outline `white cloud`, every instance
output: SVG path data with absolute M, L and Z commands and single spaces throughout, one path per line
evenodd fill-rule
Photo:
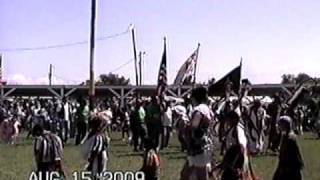
M 48 85 L 49 83 L 48 77 L 42 77 L 38 78 L 33 81 L 34 83 L 35 84 Z M 57 77 L 52 77 L 52 84 L 60 84 L 58 85 L 63 84 L 70 84 L 64 81 L 64 80 L 56 78 Z
M 49 83 L 49 81 L 47 77 L 43 77 L 35 78 L 28 77 L 22 74 L 15 74 L 7 78 L 7 84 L 12 84 L 17 85 L 19 84 L 24 85 L 48 85 Z M 54 77 L 52 77 L 52 84 L 72 84 L 72 82 L 68 82 L 58 78 Z
M 21 74 L 15 74 L 13 75 L 7 79 L 7 83 L 10 84 L 32 84 L 32 80 L 31 78 L 27 78 L 27 77 Z

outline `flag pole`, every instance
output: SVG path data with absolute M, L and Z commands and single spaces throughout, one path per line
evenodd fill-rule
M 141 63 L 141 85 L 142 85 L 144 80 L 144 76 L 145 70 L 144 71 L 145 65 L 145 58 L 144 60 L 146 53 L 145 51 L 142 52 Z
M 241 79 L 242 75 L 242 63 L 243 59 L 241 56 L 240 62 L 240 66 L 239 64 L 240 68 L 240 83 L 239 81 L 240 86 L 241 87 L 242 77 Z M 240 87 L 239 89 L 238 95 L 239 93 L 240 95 L 241 89 Z
M 142 83 L 142 53 L 140 50 L 139 55 L 139 84 L 141 87 Z
M 242 63 L 243 59 L 241 56 L 240 63 L 240 85 L 238 94 L 239 104 L 240 109 L 242 109 L 243 105 L 242 104 L 242 99 L 246 96 L 248 95 L 248 91 L 247 87 L 243 87 L 242 81 L 241 76 L 242 78 Z M 245 86 L 247 86 L 246 84 Z M 254 96 L 253 97 L 254 99 Z
M 199 53 L 200 43 L 198 43 L 197 51 L 196 60 L 196 61 L 194 65 L 194 77 L 193 84 L 195 87 L 196 83 L 196 75 L 197 69 L 198 57 Z
M 92 0 L 91 3 L 91 13 L 90 32 L 90 77 L 89 96 L 89 105 L 90 111 L 93 111 L 94 109 L 94 100 L 95 92 L 94 73 L 94 58 L 95 40 L 95 28 L 96 10 L 96 0 Z
M 0 103 L 3 104 L 4 89 L 4 87 L 2 86 L 4 86 L 3 82 L 2 78 L 3 80 L 3 75 L 2 60 L 2 54 L 0 54 L 0 80 L 1 92 L 1 96 Z
M 168 71 L 167 68 L 168 70 L 167 57 L 167 52 L 168 54 L 167 49 L 167 38 L 168 37 L 164 36 L 164 46 L 165 56 L 166 70 L 166 85 L 163 93 L 167 90 L 168 76 Z
M 3 77 L 3 73 L 2 62 L 2 54 L 0 54 L 0 79 L 1 87 L 3 84 L 3 80 L 2 82 Z
M 50 64 L 49 67 L 49 76 L 48 74 L 49 86 L 53 85 L 52 84 L 52 64 Z
M 133 25 L 132 26 L 131 30 L 132 36 L 133 47 L 134 57 L 134 62 L 135 72 L 136 82 L 136 86 L 140 85 L 139 84 L 138 72 L 137 63 L 138 59 L 137 61 L 137 55 L 136 42 L 135 33 L 135 29 Z

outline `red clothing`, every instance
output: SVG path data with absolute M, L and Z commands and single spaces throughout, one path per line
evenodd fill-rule
M 156 180 L 160 179 L 160 158 L 158 154 L 152 149 L 147 152 L 146 153 L 144 157 L 144 161 L 143 166 L 141 169 L 145 174 L 145 179 L 148 180 Z

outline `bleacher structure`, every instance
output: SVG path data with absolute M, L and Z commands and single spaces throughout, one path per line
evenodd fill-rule
M 84 96 L 88 95 L 89 86 L 75 85 L 15 85 L 2 85 L 1 88 L 1 99 L 12 97 L 54 97 L 58 98 L 67 97 L 76 97 L 81 95 Z M 130 86 L 97 86 L 95 91 L 96 97 L 107 97 L 114 96 L 118 98 L 123 102 L 126 98 L 137 93 L 142 96 L 150 96 L 154 94 L 156 90 L 157 85 L 150 85 L 134 86 L 128 85 Z M 295 87 L 295 85 L 271 84 L 256 84 L 252 86 L 252 94 L 259 96 L 270 96 L 277 92 L 282 91 L 292 91 Z M 184 97 L 192 90 L 193 86 L 168 86 L 167 93 L 168 95 L 180 98 Z

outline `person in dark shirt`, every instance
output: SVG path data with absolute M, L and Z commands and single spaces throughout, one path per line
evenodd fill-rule
M 304 165 L 297 141 L 296 140 L 296 136 L 292 130 L 292 121 L 290 117 L 288 116 L 281 116 L 279 122 L 279 126 L 282 133 L 280 148 L 279 160 L 277 168 L 273 177 L 273 180 L 282 180 L 286 179 L 295 180 L 299 180 L 303 179 L 302 176 L 301 170 L 303 169 Z
M 274 152 L 277 152 L 279 148 L 280 140 L 281 137 L 277 123 L 278 119 L 282 112 L 281 101 L 281 100 L 278 94 L 275 94 L 273 97 L 273 102 L 268 106 L 267 110 L 267 114 L 270 115 L 269 135 L 268 140 L 268 146 L 267 148 Z
M 80 107 L 77 109 L 76 116 L 77 136 L 76 134 L 76 145 L 79 145 L 85 136 L 87 132 L 88 122 L 89 110 L 87 104 L 86 106 L 86 101 L 84 99 L 80 99 L 82 100 L 79 100 Z
M 150 104 L 147 106 L 146 111 L 146 119 L 145 119 L 147 127 L 148 135 L 148 137 L 152 138 L 154 141 L 156 146 L 159 150 L 160 143 L 161 125 L 161 114 L 162 114 L 160 105 L 158 97 L 154 96 L 153 96 Z
M 143 151 L 144 147 L 144 140 L 146 135 L 145 118 L 145 111 L 143 107 L 143 102 L 140 100 L 138 100 L 137 104 L 133 107 L 132 108 L 130 115 L 130 127 L 132 135 L 132 139 L 135 153 L 136 152 L 141 151 Z

